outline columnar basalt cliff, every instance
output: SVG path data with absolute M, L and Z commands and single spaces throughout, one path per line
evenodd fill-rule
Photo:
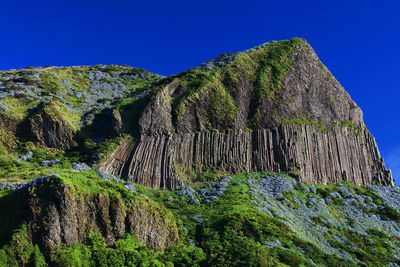
M 273 42 L 242 52 L 223 56 L 165 80 L 144 109 L 139 121 L 140 138 L 135 141 L 125 140 L 111 156 L 99 166 L 102 170 L 129 178 L 136 182 L 156 187 L 173 189 L 185 183 L 185 179 L 203 171 L 212 169 L 226 172 L 255 171 L 289 172 L 303 182 L 318 183 L 336 182 L 344 180 L 357 184 L 373 184 L 394 185 L 391 173 L 386 169 L 373 137 L 364 125 L 362 111 L 321 62 L 307 42 L 297 38 L 287 41 Z

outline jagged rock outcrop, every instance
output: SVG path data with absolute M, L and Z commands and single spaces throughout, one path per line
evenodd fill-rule
M 102 113 L 98 115 L 93 124 L 91 129 L 93 133 L 104 135 L 107 137 L 112 137 L 121 136 L 123 132 L 123 125 L 121 116 L 118 110 L 116 109 L 105 109 Z
M 386 169 L 374 139 L 363 123 L 362 111 L 321 62 L 307 42 L 296 38 L 288 41 L 273 42 L 244 53 L 236 54 L 214 67 L 208 63 L 206 70 L 197 68 L 171 78 L 157 93 L 146 107 L 139 121 L 141 138 L 136 142 L 126 141 L 99 167 L 104 171 L 128 177 L 139 183 L 164 188 L 175 188 L 184 183 L 181 174 L 192 176 L 202 171 L 212 169 L 230 172 L 257 171 L 290 172 L 303 182 L 324 183 L 345 180 L 358 184 L 376 184 L 393 185 L 391 172 Z
M 61 115 L 52 113 L 45 109 L 41 112 L 36 114 L 31 118 L 29 118 L 27 122 L 23 124 L 23 129 L 20 130 L 25 132 L 22 134 L 27 137 L 31 140 L 41 145 L 46 146 L 51 148 L 55 148 L 59 149 L 66 150 L 70 148 L 75 144 L 74 141 L 75 133 L 70 125 Z
M 121 116 L 118 110 L 114 109 L 112 111 L 110 129 L 109 128 L 110 136 L 121 136 L 123 131 L 123 125 Z
M 178 230 L 173 215 L 164 208 L 146 199 L 140 198 L 124 202 L 122 198 L 105 193 L 86 192 L 76 186 L 65 183 L 57 177 L 50 178 L 37 183 L 37 185 L 29 187 L 27 196 L 28 208 L 31 214 L 29 218 L 32 239 L 34 243 L 40 244 L 47 252 L 62 245 L 69 245 L 81 242 L 91 233 L 99 233 L 111 244 L 126 233 L 134 234 L 143 244 L 162 250 L 171 245 L 176 243 L 178 239 Z
M 15 137 L 15 133 L 20 122 L 19 120 L 11 118 L 2 114 L 0 114 L 0 147 L 2 146 L 7 150 L 11 150 L 16 147 Z

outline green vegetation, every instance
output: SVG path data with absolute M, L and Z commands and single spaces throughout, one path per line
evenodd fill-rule
M 58 172 L 64 169 L 69 169 L 72 162 L 79 162 L 83 157 L 80 153 L 75 151 L 67 152 L 56 149 L 48 148 L 37 145 L 31 142 L 27 142 L 18 144 L 20 145 L 10 152 L 5 151 L 7 150 L 0 151 L 0 182 L 29 182 L 35 178 L 47 175 L 50 172 Z M 41 166 L 40 163 L 46 160 L 56 160 L 57 158 L 60 162 L 51 167 Z M 22 155 L 26 154 L 29 150 L 34 155 L 26 161 L 18 162 L 18 158 Z M 106 150 L 107 144 L 112 143 L 112 140 L 107 141 L 95 148 L 103 152 Z M 116 139 L 120 140 L 121 138 Z M 100 149 L 104 148 L 104 150 Z
M 30 68 L 23 70 L 5 71 L 0 74 L 0 82 L 4 80 L 5 91 L 11 94 L 1 99 L 0 120 L 0 180 L 14 182 L 22 181 L 45 175 L 50 170 L 69 167 L 72 162 L 83 162 L 96 163 L 108 156 L 111 152 L 123 139 L 132 137 L 137 138 L 139 134 L 138 123 L 141 113 L 150 98 L 137 96 L 152 91 L 151 85 L 156 84 L 160 76 L 151 73 L 144 70 L 123 65 L 113 65 L 105 66 L 92 66 Z M 50 116 L 53 121 L 63 121 L 62 126 L 70 128 L 73 132 L 72 149 L 68 151 L 58 151 L 36 146 L 26 141 L 35 140 L 40 133 L 33 133 L 29 126 L 31 121 L 36 119 L 40 130 L 43 116 Z M 113 132 L 107 133 L 106 129 L 110 124 L 110 116 L 105 112 L 112 108 L 113 112 L 120 116 L 124 127 L 123 132 L 127 134 L 120 138 Z M 42 161 L 59 159 L 63 164 L 50 168 L 42 167 L 38 164 Z M 18 157 L 29 151 L 34 151 L 34 157 L 26 162 L 17 162 Z M 117 98 L 114 94 L 115 90 L 121 95 Z M 62 135 L 62 131 L 55 131 L 57 135 Z M 40 139 L 49 138 L 40 135 Z M 102 128 L 96 128 L 99 124 Z M 13 91 L 18 94 L 12 95 Z
M 236 104 L 233 100 L 233 95 L 236 94 L 241 86 L 246 83 L 254 88 L 254 96 L 257 101 L 252 108 L 254 111 L 251 120 L 256 125 L 264 114 L 260 114 L 259 107 L 263 101 L 272 101 L 277 108 L 283 101 L 280 97 L 281 93 L 280 89 L 282 80 L 291 66 L 290 56 L 294 49 L 304 43 L 304 39 L 295 38 L 290 40 L 266 43 L 262 48 L 237 55 L 234 60 L 230 62 L 223 67 L 215 67 L 210 70 L 205 70 L 201 68 L 194 68 L 174 76 L 168 78 L 165 82 L 170 82 L 177 78 L 179 82 L 179 87 L 187 88 L 185 92 L 177 98 L 172 99 L 173 111 L 173 119 L 177 120 L 183 116 L 187 107 L 199 100 L 208 106 L 208 112 L 207 117 L 210 123 L 211 129 L 217 129 L 217 120 L 219 125 L 223 125 L 220 130 L 225 130 L 231 128 L 236 117 L 237 109 Z M 214 60 L 228 56 L 234 56 L 224 54 Z
M 27 227 L 24 223 L 20 229 L 14 231 L 11 241 L 0 250 L 0 266 L 35 266 L 39 267 L 44 266 L 48 266 L 45 259 L 38 246 L 39 245 L 33 245 L 27 238 Z
M 347 127 L 348 130 L 355 136 L 360 136 L 363 132 L 362 126 L 357 125 L 350 121 L 341 121 L 340 124 L 341 127 Z
M 120 184 L 102 180 L 95 171 L 77 172 L 62 168 L 56 170 L 57 176 L 51 180 L 51 186 L 37 186 L 27 191 L 15 192 L 1 191 L 0 206 L 9 208 L 0 215 L 0 238 L 2 242 L 0 253 L 0 265 L 16 266 L 25 265 L 46 266 L 47 264 L 59 266 L 235 266 L 313 266 L 313 263 L 322 266 L 355 266 L 355 263 L 335 255 L 324 252 L 318 244 L 304 239 L 300 230 L 295 230 L 284 220 L 267 214 L 257 208 L 250 195 L 245 193 L 250 189 L 246 183 L 234 186 L 228 186 L 223 196 L 208 204 L 190 204 L 188 197 L 179 197 L 173 191 L 150 188 L 136 184 L 137 193 L 132 193 Z M 107 242 L 100 232 L 89 233 L 82 242 L 67 246 L 57 246 L 51 251 L 45 251 L 32 241 L 28 216 L 18 216 L 22 213 L 27 194 L 35 196 L 46 203 L 46 196 L 53 195 L 47 190 L 56 190 L 60 185 L 64 187 L 63 191 L 74 198 L 83 200 L 98 199 L 102 201 L 120 201 L 120 207 L 128 211 L 132 205 L 138 210 L 142 212 L 149 208 L 169 225 L 177 225 L 179 232 L 179 242 L 162 251 L 144 245 L 134 236 L 127 234 L 111 243 Z M 377 228 L 370 229 L 367 235 L 360 235 L 350 230 L 338 228 L 321 217 L 316 217 L 312 220 L 315 225 L 323 225 L 329 229 L 326 237 L 331 246 L 347 251 L 351 257 L 379 267 L 389 262 L 396 262 L 391 255 L 392 247 L 388 242 L 398 244 L 398 240 Z M 289 207 L 298 208 L 295 199 L 301 197 L 306 201 L 309 193 L 302 193 L 312 185 L 298 183 L 294 192 L 285 193 L 281 200 L 287 199 Z M 342 185 L 358 194 L 371 197 L 373 203 L 380 203 L 381 198 L 363 186 L 357 186 L 346 183 Z M 315 198 L 328 198 L 338 185 L 332 183 L 327 185 L 317 185 L 316 193 L 311 193 Z M 234 175 L 231 184 L 248 179 L 259 180 L 268 174 L 260 173 Z M 399 221 L 399 212 L 392 208 L 386 208 L 379 212 L 383 219 Z M 343 216 L 337 208 L 341 206 L 342 198 L 329 205 L 327 212 L 338 217 Z M 331 238 L 328 233 L 336 234 L 340 232 L 351 242 L 347 244 Z M 206 180 L 215 180 L 219 176 L 206 173 Z M 208 196 L 197 196 L 201 202 Z M 276 241 L 280 245 L 270 246 Z
M 205 255 L 201 249 L 196 249 L 193 247 L 189 247 L 182 244 L 168 248 L 164 253 L 144 246 L 133 236 L 127 234 L 110 246 L 106 245 L 103 237 L 99 235 L 93 235 L 85 240 L 85 242 L 77 244 L 73 246 L 65 247 L 55 253 L 52 257 L 51 262 L 58 266 L 175 266 L 199 266 L 205 259 Z
M 9 110 L 6 115 L 21 120 L 27 117 L 30 113 L 31 109 L 38 106 L 42 99 L 52 99 L 60 112 L 67 116 L 67 120 L 77 128 L 83 113 L 79 108 L 84 104 L 85 96 L 93 94 L 91 80 L 87 77 L 88 73 L 98 71 L 110 75 L 107 79 L 100 80 L 100 82 L 114 86 L 116 81 L 124 85 L 127 91 L 131 91 L 131 97 L 141 94 L 144 90 L 148 89 L 149 84 L 155 83 L 158 78 L 145 70 L 123 65 L 111 65 L 105 66 L 100 65 L 94 66 L 59 67 L 59 68 L 48 67 L 44 68 L 31 68 L 23 70 L 9 71 L 6 73 L 11 75 L 18 72 L 18 75 L 5 83 L 6 89 L 20 92 L 18 96 L 2 98 L 2 101 Z M 105 92 L 104 99 L 99 99 L 100 102 L 109 101 L 112 96 Z M 117 78 L 113 78 L 113 72 L 123 73 Z M 131 79 L 135 76 L 146 75 L 141 78 Z M 32 78 L 32 73 L 37 73 L 37 78 Z M 92 103 L 94 111 L 96 112 L 96 103 Z M 16 86 L 22 83 L 25 87 Z M 27 90 L 29 86 L 33 88 Z M 85 93 L 80 95 L 76 93 Z M 85 112 L 91 111 L 87 109 Z
M 119 103 L 117 108 L 121 115 L 122 121 L 123 124 L 132 135 L 133 137 L 138 138 L 140 134 L 138 126 L 140 117 L 144 108 L 149 101 L 149 97 L 142 98 L 137 100 L 135 96 L 130 98 L 126 98 Z
M 303 125 L 314 126 L 319 129 L 324 133 L 325 133 L 329 132 L 328 128 L 325 127 L 323 122 L 319 121 L 317 122 L 313 120 L 308 119 L 304 117 L 302 119 L 298 118 L 286 119 L 281 121 L 282 124 L 294 124 Z
M 256 51 L 249 55 L 252 59 L 253 55 L 259 60 L 260 64 L 255 74 L 255 91 L 256 99 L 258 99 L 257 107 L 264 101 L 269 101 L 273 102 L 276 108 L 283 103 L 283 99 L 280 98 L 281 94 L 281 82 L 290 68 L 292 64 L 290 58 L 292 51 L 304 43 L 304 40 L 299 38 L 295 38 L 290 40 L 270 43 L 264 48 Z M 261 115 L 258 107 L 253 117 L 253 123 L 256 125 L 264 114 Z M 262 50 L 266 49 L 266 51 Z

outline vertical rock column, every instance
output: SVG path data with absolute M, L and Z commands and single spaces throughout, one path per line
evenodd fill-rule
M 346 128 L 338 127 L 331 131 L 326 133 L 314 126 L 302 125 L 282 125 L 276 128 L 251 131 L 236 130 L 225 133 L 211 132 L 207 131 L 177 135 L 161 135 L 142 137 L 140 142 L 134 144 L 130 141 L 126 141 L 101 165 L 101 169 L 111 173 L 127 177 L 132 176 L 135 182 L 158 188 L 166 188 L 173 189 L 185 182 L 183 177 L 191 177 L 205 170 L 216 170 L 231 173 L 251 171 L 288 172 L 304 182 L 325 184 L 329 182 L 338 182 L 344 180 L 357 184 L 377 184 L 392 185 L 393 181 L 390 172 L 386 170 L 373 137 L 367 130 L 363 130 L 361 134 L 355 135 Z

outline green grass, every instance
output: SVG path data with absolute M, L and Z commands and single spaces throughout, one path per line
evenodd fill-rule
M 358 137 L 359 136 L 363 133 L 363 129 L 362 126 L 357 125 L 350 121 L 340 121 L 340 125 L 341 127 L 345 127 L 354 135 Z
M 90 81 L 86 76 L 89 71 L 102 71 L 110 73 L 114 71 L 128 71 L 125 76 L 117 80 L 125 85 L 128 90 L 134 90 L 130 96 L 135 96 L 147 89 L 149 85 L 154 83 L 159 79 L 155 76 L 137 79 L 123 78 L 129 75 L 136 75 L 142 73 L 151 74 L 143 69 L 133 68 L 128 66 L 116 65 L 103 66 L 99 65 L 97 66 L 63 67 L 55 68 L 36 68 L 42 70 L 39 74 L 40 81 L 34 81 L 29 78 L 27 70 L 9 71 L 5 73 L 13 73 L 18 72 L 22 78 L 16 78 L 7 82 L 6 85 L 10 90 L 21 90 L 15 86 L 15 82 L 23 82 L 28 85 L 37 86 L 36 93 L 42 96 L 53 96 L 53 112 L 56 108 L 66 121 L 70 123 L 74 130 L 78 130 L 82 114 L 75 112 L 71 112 L 65 105 L 65 101 L 74 108 L 78 108 L 82 106 L 85 97 L 78 98 L 75 94 L 71 94 L 67 87 L 64 83 L 68 81 L 70 89 L 79 92 L 86 92 L 90 94 L 89 87 Z M 38 105 L 40 101 L 33 101 L 28 99 L 28 97 L 23 94 L 17 97 L 8 97 L 1 100 L 10 111 L 5 114 L 15 119 L 22 120 L 26 118 L 30 115 L 30 108 Z M 103 82 L 115 82 L 117 79 L 111 79 Z
M 329 131 L 329 129 L 325 127 L 324 123 L 320 121 L 315 121 L 304 117 L 302 118 L 294 118 L 282 120 L 281 123 L 284 124 L 290 125 L 292 124 L 303 125 L 314 126 L 320 130 L 324 133 L 328 133 Z
M 178 224 L 187 228 L 186 239 L 194 239 L 198 240 L 202 249 L 208 258 L 207 265 L 253 265 L 261 265 L 269 263 L 284 264 L 295 266 L 303 265 L 307 266 L 311 264 L 304 256 L 311 257 L 314 262 L 323 264 L 345 262 L 333 255 L 328 255 L 324 253 L 315 245 L 299 238 L 288 226 L 277 219 L 258 211 L 255 207 L 248 194 L 241 194 L 240 190 L 245 192 L 249 189 L 245 183 L 238 186 L 230 186 L 224 195 L 216 201 L 209 204 L 192 205 L 188 203 L 189 199 L 185 197 L 181 199 L 168 190 L 157 190 L 138 186 L 138 191 L 163 204 L 177 217 Z M 289 249 L 275 248 L 271 250 L 260 245 L 264 239 L 272 240 L 279 239 Z M 233 176 L 232 182 L 248 179 L 244 173 Z M 205 222 L 200 226 L 194 221 L 194 216 L 201 216 Z M 298 246 L 306 251 L 306 255 L 294 251 Z M 261 179 L 263 174 L 254 174 L 252 179 Z M 166 201 L 167 196 L 176 199 L 171 203 Z M 205 197 L 199 196 L 200 201 Z M 350 267 L 352 263 L 347 262 Z
M 11 239 L 9 243 L 3 247 L 0 251 L 0 265 L 3 266 L 48 266 L 42 253 L 38 245 L 34 245 L 26 238 L 28 233 L 27 226 L 25 223 L 20 228 L 14 231 Z

